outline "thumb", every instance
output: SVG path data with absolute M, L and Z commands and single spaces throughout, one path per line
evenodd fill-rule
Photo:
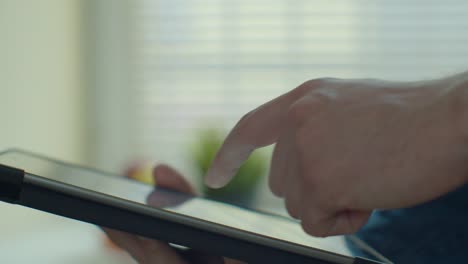
M 164 164 L 160 164 L 153 169 L 153 176 L 158 187 L 175 190 L 176 191 L 191 194 L 195 194 L 195 190 L 190 184 L 178 171 L 173 168 L 169 166 Z

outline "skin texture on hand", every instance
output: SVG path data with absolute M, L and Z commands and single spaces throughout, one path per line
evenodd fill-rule
M 276 143 L 272 159 L 269 179 L 270 187 L 274 194 L 284 198 L 286 207 L 291 216 L 300 220 L 304 231 L 315 236 L 326 236 L 353 233 L 366 223 L 372 210 L 408 207 L 434 199 L 464 184 L 468 173 L 467 149 L 464 134 L 457 120 L 459 108 L 456 103 L 457 77 L 436 80 L 415 82 L 392 82 L 366 79 L 360 80 L 322 79 L 312 80 L 246 114 L 230 132 L 206 176 L 206 183 L 212 187 L 224 186 L 254 149 Z
M 107 235 L 116 245 L 125 250 L 140 264 L 217 264 L 221 263 L 228 264 L 242 264 L 242 262 L 218 256 L 214 256 L 193 250 L 188 251 L 182 256 L 173 248 L 166 243 L 159 241 L 138 236 L 112 229 L 102 228 Z M 196 194 L 191 185 L 174 169 L 165 165 L 158 165 L 153 171 L 153 175 L 159 187 L 170 189 L 185 193 Z M 162 207 L 154 192 L 148 196 L 147 203 L 155 207 Z

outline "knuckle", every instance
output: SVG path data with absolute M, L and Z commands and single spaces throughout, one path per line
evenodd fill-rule
M 291 199 L 285 199 L 285 206 L 287 210 L 287 211 L 291 217 L 298 219 L 298 212 L 297 205 L 292 202 Z
M 324 78 L 319 78 L 313 79 L 306 81 L 293 90 L 292 92 L 295 96 L 300 97 L 301 97 L 316 89 L 329 86 L 335 84 L 340 79 L 328 77 L 322 77 Z
M 298 126 L 302 125 L 309 117 L 317 114 L 323 112 L 330 103 L 335 95 L 332 90 L 320 89 L 315 87 L 322 87 L 315 84 L 313 85 L 305 85 L 303 84 L 294 90 L 295 96 L 295 101 L 288 109 L 286 114 L 289 121 Z M 320 83 L 329 82 L 327 81 L 319 80 Z M 313 80 L 314 83 L 319 81 Z
M 314 120 L 318 121 L 319 114 L 324 112 L 330 104 L 332 100 L 332 95 L 324 92 L 317 91 L 312 94 L 302 98 L 293 103 L 288 109 L 286 114 L 287 116 L 287 120 L 292 123 L 293 127 L 297 128 L 302 128 L 306 122 L 309 122 Z
M 309 80 L 296 87 L 292 92 L 296 97 L 297 98 L 303 97 L 305 95 L 309 92 L 314 88 L 314 85 L 311 83 L 312 81 L 313 80 Z
M 306 189 L 307 193 L 315 190 L 314 185 L 315 187 L 319 180 L 318 178 L 320 171 L 320 165 L 313 160 L 307 157 L 301 149 L 301 146 L 305 146 L 300 139 L 295 141 L 296 147 L 296 153 L 297 173 L 296 177 L 303 185 Z
M 326 236 L 326 232 L 323 231 L 319 226 L 314 223 L 307 221 L 302 221 L 301 224 L 303 231 L 312 236 L 319 237 L 324 237 Z
M 291 120 L 294 125 L 299 125 L 303 123 L 307 118 L 309 114 L 310 110 L 310 106 L 309 106 L 307 101 L 301 99 L 292 104 L 289 108 L 287 112 L 287 117 L 290 122 Z
M 315 91 L 312 95 L 310 100 L 312 101 L 311 105 L 314 107 L 312 109 L 314 112 L 322 110 L 330 104 L 333 95 L 328 91 Z
M 306 82 L 308 86 L 312 87 L 317 88 L 329 85 L 334 79 L 329 77 L 320 77 L 322 78 L 318 78 L 310 80 Z
M 270 176 L 268 181 L 269 187 L 273 194 L 278 197 L 282 197 L 282 190 L 281 186 L 278 182 L 277 180 Z
M 302 86 L 303 85 L 309 87 L 309 89 L 315 89 L 329 86 L 333 84 L 338 80 L 337 78 L 327 77 L 323 77 L 319 78 L 313 79 L 307 81 L 300 86 Z

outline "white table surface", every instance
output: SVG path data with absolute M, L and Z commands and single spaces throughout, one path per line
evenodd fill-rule
M 110 263 L 121 264 L 130 264 L 136 263 L 125 253 L 107 246 L 105 242 L 105 238 L 100 230 L 96 227 L 92 225 L 42 212 L 20 206 L 0 203 L 0 255 L 1 263 L 9 263 L 20 264 L 24 263 L 71 264 L 77 263 L 104 264 Z

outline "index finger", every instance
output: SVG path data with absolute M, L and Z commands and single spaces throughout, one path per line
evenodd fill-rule
M 227 184 L 232 178 L 240 167 L 248 158 L 255 149 L 275 143 L 280 135 L 286 119 L 289 106 L 294 103 L 297 97 L 297 93 L 296 89 L 277 98 L 261 106 L 245 115 L 230 132 L 215 157 L 205 177 L 205 183 L 212 188 L 219 188 Z

